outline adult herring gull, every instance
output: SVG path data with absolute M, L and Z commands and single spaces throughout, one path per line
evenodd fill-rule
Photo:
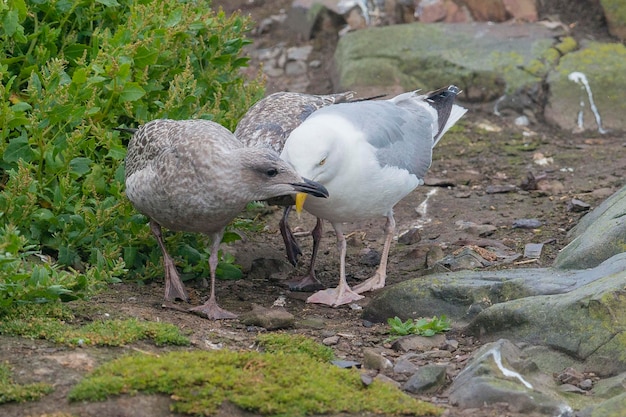
M 340 254 L 340 274 L 338 287 L 315 292 L 306 302 L 337 306 L 364 298 L 359 294 L 385 286 L 387 260 L 395 226 L 393 207 L 421 183 L 432 162 L 432 149 L 450 127 L 454 125 L 467 110 L 453 103 L 460 90 L 454 85 L 423 95 L 411 92 L 401 94 L 389 100 L 338 104 L 317 110 L 292 132 L 285 144 L 280 157 L 294 166 L 299 173 L 326 186 L 331 196 L 327 199 L 310 198 L 305 201 L 303 193 L 296 196 L 296 210 L 303 208 L 317 217 L 330 221 L 336 232 Z M 379 216 L 386 217 L 384 245 L 380 264 L 375 274 L 352 290 L 346 282 L 345 267 L 346 245 L 342 223 L 373 218 Z
M 179 121 L 161 119 L 150 122 L 139 128 L 130 141 L 126 158 L 126 195 L 138 211 L 149 217 L 151 229 L 163 253 L 165 276 L 165 299 L 172 301 L 176 299 L 188 300 L 188 296 L 171 257 L 165 248 L 161 231 L 162 226 L 174 231 L 198 232 L 208 234 L 212 241 L 209 263 L 210 269 L 210 296 L 207 302 L 189 310 L 211 319 L 229 319 L 237 316 L 218 306 L 215 295 L 215 272 L 218 261 L 218 251 L 225 227 L 251 201 L 303 192 L 319 197 L 328 197 L 328 192 L 320 184 L 304 179 L 288 164 L 279 158 L 278 154 L 270 149 L 246 148 L 230 131 L 218 124 L 204 120 L 189 120 Z

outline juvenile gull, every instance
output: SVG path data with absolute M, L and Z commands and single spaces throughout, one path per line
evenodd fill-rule
M 304 208 L 315 216 L 330 221 L 336 232 L 340 253 L 340 274 L 338 287 L 317 292 L 308 298 L 307 302 L 338 306 L 363 298 L 360 293 L 384 287 L 388 255 L 395 227 L 393 207 L 421 183 L 432 162 L 432 149 L 445 133 L 467 110 L 453 103 L 460 90 L 454 85 L 420 96 L 415 92 L 404 93 L 389 100 L 339 104 L 317 110 L 291 133 L 280 156 L 293 165 L 299 173 L 323 184 L 331 194 L 328 199 L 309 198 L 305 201 L 304 194 L 296 196 L 296 209 Z M 342 223 L 378 217 L 386 216 L 384 247 L 376 274 L 351 290 L 346 281 L 345 268 L 346 244 Z
M 235 318 L 237 316 L 219 307 L 215 295 L 215 272 L 218 261 L 218 251 L 225 227 L 251 201 L 304 192 L 320 197 L 328 196 L 327 190 L 319 184 L 302 178 L 272 150 L 260 148 L 247 148 L 227 129 L 211 121 L 199 120 L 178 121 L 162 119 L 148 122 L 136 132 L 129 143 L 126 161 L 126 194 L 137 210 L 150 218 L 150 227 L 163 253 L 165 276 L 165 298 L 171 301 L 178 299 L 188 300 L 188 295 L 180 279 L 172 258 L 165 249 L 160 226 L 176 231 L 205 233 L 211 237 L 212 243 L 209 260 L 211 284 L 209 298 L 207 303 L 189 310 L 211 319 Z
M 245 147 L 268 147 L 280 153 L 290 133 L 318 109 L 335 104 L 353 101 L 355 94 L 352 90 L 348 92 L 324 95 L 318 95 L 290 92 L 280 92 L 274 93 L 264 98 L 251 107 L 237 125 L 235 136 L 244 143 Z M 287 224 L 288 217 L 293 204 L 293 198 L 289 197 L 280 201 L 276 198 L 268 202 L 272 204 L 285 205 L 284 214 L 279 224 L 279 228 L 284 241 L 288 260 L 292 265 L 296 266 L 298 257 L 302 253 L 296 240 Z M 293 289 L 299 289 L 316 290 L 324 287 L 317 280 L 313 279 L 308 281 L 312 285 L 303 287 L 303 280 L 297 280 L 289 286 Z M 317 219 L 318 223 L 312 233 L 315 242 L 321 240 L 321 219 Z M 314 271 L 309 271 L 309 275 L 314 276 Z M 317 249 L 318 245 L 314 245 L 314 249 Z

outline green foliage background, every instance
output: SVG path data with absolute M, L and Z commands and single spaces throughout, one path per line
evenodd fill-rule
M 0 310 L 15 303 L 75 298 L 98 286 L 127 276 L 148 279 L 161 274 L 160 254 L 146 226 L 146 218 L 135 211 L 124 196 L 124 159 L 129 135 L 113 129 L 122 126 L 136 126 L 156 118 L 202 118 L 214 120 L 232 130 L 247 108 L 262 95 L 261 79 L 246 81 L 238 70 L 248 63 L 242 52 L 250 22 L 239 15 L 226 16 L 221 10 L 213 10 L 209 1 L 153 0 L 5 0 L 0 5 L 0 136 Z M 177 234 L 167 238 L 173 255 L 182 259 L 183 273 L 195 274 L 206 273 L 208 256 L 202 236 Z

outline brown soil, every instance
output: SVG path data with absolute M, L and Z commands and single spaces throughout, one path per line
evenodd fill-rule
M 594 207 L 620 187 L 626 174 L 626 157 L 622 136 L 617 134 L 600 135 L 594 132 L 574 135 L 542 124 L 532 125 L 525 130 L 478 108 L 472 108 L 464 119 L 465 134 L 443 139 L 436 150 L 427 183 L 438 185 L 420 187 L 396 206 L 395 213 L 398 233 L 422 223 L 421 240 L 411 245 L 393 245 L 388 272 L 388 285 L 424 275 L 426 252 L 436 245 L 447 255 L 466 245 L 484 246 L 487 239 L 501 243 L 521 254 L 526 243 L 547 242 L 540 258 L 535 261 L 497 267 L 527 267 L 548 266 L 567 241 L 566 233 L 583 214 L 569 209 L 568 203 L 575 197 Z M 311 246 L 311 237 L 303 236 L 300 240 L 305 255 L 296 269 L 286 265 L 282 240 L 276 229 L 281 212 L 273 209 L 264 219 L 268 229 L 266 233 L 250 236 L 226 249 L 235 254 L 237 260 L 248 272 L 254 259 L 277 259 L 278 268 L 256 268 L 243 280 L 218 283 L 218 298 L 223 307 L 240 314 L 249 311 L 253 303 L 268 307 L 282 294 L 286 297 L 286 309 L 300 321 L 307 318 L 321 318 L 326 325 L 321 331 L 299 326 L 290 331 L 309 335 L 319 341 L 330 335 L 342 334 L 339 343 L 333 347 L 340 358 L 360 361 L 364 347 L 382 347 L 386 336 L 386 325 L 363 322 L 360 311 L 346 306 L 336 309 L 304 303 L 309 294 L 288 292 L 283 280 L 306 272 Z M 45 381 L 55 385 L 54 393 L 37 402 L 0 405 L 0 414 L 7 416 L 37 416 L 63 411 L 78 415 L 117 416 L 146 415 L 145 397 L 120 398 L 97 404 L 67 404 L 65 394 L 87 371 L 103 361 L 131 350 L 163 351 L 147 343 L 120 348 L 89 348 L 72 350 L 44 342 L 1 336 L 0 356 L 17 371 L 16 379 L 21 382 Z M 81 320 L 90 321 L 107 314 L 111 317 L 126 316 L 171 322 L 192 332 L 193 348 L 207 349 L 211 344 L 222 343 L 224 348 L 247 349 L 261 329 L 245 326 L 239 320 L 215 322 L 162 306 L 162 281 L 148 285 L 118 284 L 79 307 Z M 367 278 L 376 268 L 359 263 L 359 252 L 366 248 L 381 250 L 383 218 L 349 226 L 350 237 L 347 269 L 351 285 Z M 337 284 L 338 258 L 333 230 L 327 224 L 317 264 L 318 277 L 329 287 Z M 216 1 L 228 11 L 241 8 L 259 20 L 291 6 L 291 0 Z M 456 329 L 447 335 L 460 343 L 451 356 L 451 377 L 463 367 L 469 356 L 482 343 Z M 449 406 L 444 394 L 423 397 L 447 408 L 446 416 L 518 416 L 502 405 L 463 412 Z M 268 47 L 284 40 L 289 46 L 304 43 L 277 29 L 254 37 L 254 48 Z M 520 186 L 530 172 L 547 177 L 538 183 L 543 190 L 490 193 L 490 187 L 505 185 Z M 497 226 L 492 235 L 482 238 L 458 231 L 458 220 Z M 310 92 L 325 93 L 334 90 L 322 67 L 312 74 Z M 331 38 L 314 40 L 314 59 L 330 62 L 334 45 Z M 580 36 L 606 37 L 605 28 L 594 21 L 574 26 L 583 29 Z M 535 218 L 544 223 L 540 229 L 512 228 L 513 220 Z M 193 283 L 187 283 L 194 305 L 206 299 L 207 291 Z M 314 226 L 314 219 L 305 213 L 300 221 L 292 215 L 292 225 L 306 232 Z M 433 188 L 438 192 L 430 198 L 426 216 L 420 217 L 415 210 Z M 532 161 L 540 153 L 554 161 L 542 167 Z M 161 416 L 169 415 L 169 399 L 160 397 L 156 401 L 163 406 Z M 267 92 L 282 90 L 280 80 L 272 79 Z M 245 415 L 226 408 L 221 415 Z M 371 298 L 369 293 L 358 305 L 366 305 Z

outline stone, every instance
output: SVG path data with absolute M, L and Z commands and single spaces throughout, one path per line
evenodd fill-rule
M 335 335 L 336 336 L 331 336 L 327 337 L 322 340 L 322 344 L 326 345 L 327 346 L 333 346 L 338 344 L 340 337 Z
M 262 327 L 268 330 L 275 330 L 289 328 L 293 327 L 295 320 L 294 316 L 281 307 L 271 308 L 269 309 L 253 303 L 252 307 L 252 311 L 242 314 L 240 318 L 241 321 L 244 325 L 251 326 L 249 325 Z
M 398 243 L 406 245 L 411 245 L 416 243 L 420 241 L 421 239 L 419 228 L 415 227 L 408 230 L 400 234 L 398 238 Z
M 408 359 L 400 358 L 395 362 L 393 369 L 394 373 L 399 374 L 408 374 L 412 375 L 417 371 L 418 367 Z
M 595 384 L 593 388 L 593 395 L 600 398 L 609 398 L 626 393 L 626 373 L 622 373 L 613 377 L 602 379 Z
M 419 367 L 417 370 L 402 387 L 402 389 L 408 392 L 416 394 L 424 394 L 437 392 L 445 384 L 447 367 L 445 366 L 434 364 L 430 364 Z
M 492 234 L 497 231 L 497 227 L 493 225 L 489 224 L 477 224 L 472 222 L 459 220 L 454 223 L 460 231 L 461 230 L 473 235 L 483 237 L 488 236 Z
M 358 90 L 367 86 L 388 87 L 398 86 L 405 91 L 418 88 L 431 89 L 437 85 L 446 85 L 453 82 L 463 84 L 464 90 L 461 99 L 467 101 L 482 102 L 496 100 L 506 94 L 515 95 L 522 87 L 541 84 L 545 73 L 535 74 L 524 67 L 540 60 L 559 42 L 554 39 L 559 34 L 539 24 L 510 25 L 493 25 L 485 23 L 460 23 L 452 25 L 440 23 L 419 23 L 370 28 L 348 33 L 339 40 L 335 54 L 339 88 Z
M 619 190 L 593 210 L 584 216 L 576 226 L 569 231 L 568 236 L 571 240 L 569 244 L 561 250 L 554 262 L 555 268 L 574 269 L 593 268 L 611 257 L 624 251 L 624 246 L 626 242 L 626 200 L 626 186 Z
M 519 21 L 532 22 L 536 22 L 538 19 L 538 14 L 537 9 L 536 0 L 502 0 L 505 9 L 508 15 L 515 19 Z
M 475 20 L 485 22 L 504 22 L 507 18 L 507 13 L 502 0 L 464 0 L 464 1 Z
M 563 129 L 576 132 L 591 131 L 602 133 L 608 130 L 626 130 L 626 120 L 623 116 L 626 112 L 626 102 L 618 92 L 626 90 L 626 46 L 618 43 L 584 42 L 580 50 L 567 53 L 558 61 L 558 65 L 548 73 L 547 82 L 549 87 L 545 115 L 547 121 Z
M 544 224 L 539 220 L 537 219 L 516 219 L 512 224 L 512 228 L 534 229 L 539 228 Z
M 530 296 L 496 304 L 479 312 L 466 329 L 467 334 L 475 335 L 486 341 L 504 338 L 517 342 L 546 346 L 564 353 L 584 364 L 585 368 L 593 371 L 599 376 L 609 376 L 626 371 L 626 357 L 623 353 L 626 349 L 626 311 L 623 307 L 626 303 L 626 294 L 623 289 L 626 283 L 625 252 L 610 259 L 594 269 L 578 271 L 582 274 L 587 273 L 599 273 L 597 279 L 561 294 Z M 612 265 L 622 263 L 621 267 L 616 272 Z
M 626 4 L 621 0 L 600 0 L 600 3 L 603 9 L 609 28 L 610 33 L 621 40 L 626 40 Z
M 396 340 L 392 345 L 392 349 L 404 352 L 413 351 L 428 351 L 436 348 L 443 349 L 445 346 L 446 339 L 444 334 L 437 334 L 430 337 L 415 335 L 404 336 Z
M 432 23 L 445 20 L 447 14 L 446 3 L 444 0 L 421 0 L 415 12 L 416 16 L 418 16 L 420 22 L 428 23 Z
M 578 270 L 555 268 L 531 268 L 488 271 L 461 271 L 429 274 L 426 280 L 422 277 L 407 280 L 380 290 L 363 309 L 363 318 L 376 323 L 386 322 L 387 318 L 397 316 L 404 321 L 409 318 L 445 315 L 454 323 L 467 323 L 479 313 L 496 305 L 527 297 L 558 294 L 562 297 L 591 283 L 604 279 L 611 281 L 616 288 L 620 285 L 620 275 L 626 271 L 626 253 L 611 258 L 594 268 Z M 542 330 L 538 330 L 538 334 L 547 334 Z M 557 329 L 563 327 L 559 324 L 554 325 Z
M 602 402 L 599 404 L 585 408 L 581 413 L 581 417 L 623 417 L 626 406 L 626 393 L 625 393 Z
M 359 264 L 372 267 L 379 265 L 381 260 L 381 256 L 380 252 L 374 249 L 370 248 L 363 248 L 359 253 L 359 261 L 358 259 Z
M 313 49 L 313 45 L 306 45 L 300 46 L 289 47 L 286 52 L 286 58 L 289 60 L 306 61 L 310 55 Z
M 393 365 L 391 361 L 385 357 L 378 351 L 372 348 L 363 348 L 363 367 L 366 369 L 371 369 L 380 371 L 393 368 Z
M 307 72 L 307 63 L 304 61 L 287 61 L 285 65 L 284 71 L 287 76 L 294 76 L 305 75 Z
M 319 26 L 321 21 L 327 24 L 329 23 L 338 22 L 342 20 L 339 13 L 336 0 L 295 0 L 288 12 L 286 20 L 287 27 L 305 40 L 309 40 L 313 35 L 315 26 Z
M 451 403 L 462 409 L 479 408 L 489 404 L 504 403 L 508 404 L 508 410 L 524 414 L 537 413 L 552 416 L 561 415 L 572 410 L 565 402 L 558 397 L 550 378 L 538 371 L 538 367 L 528 360 L 516 346 L 508 340 L 502 339 L 495 342 L 486 344 L 474 353 L 469 363 L 457 376 L 447 392 Z

